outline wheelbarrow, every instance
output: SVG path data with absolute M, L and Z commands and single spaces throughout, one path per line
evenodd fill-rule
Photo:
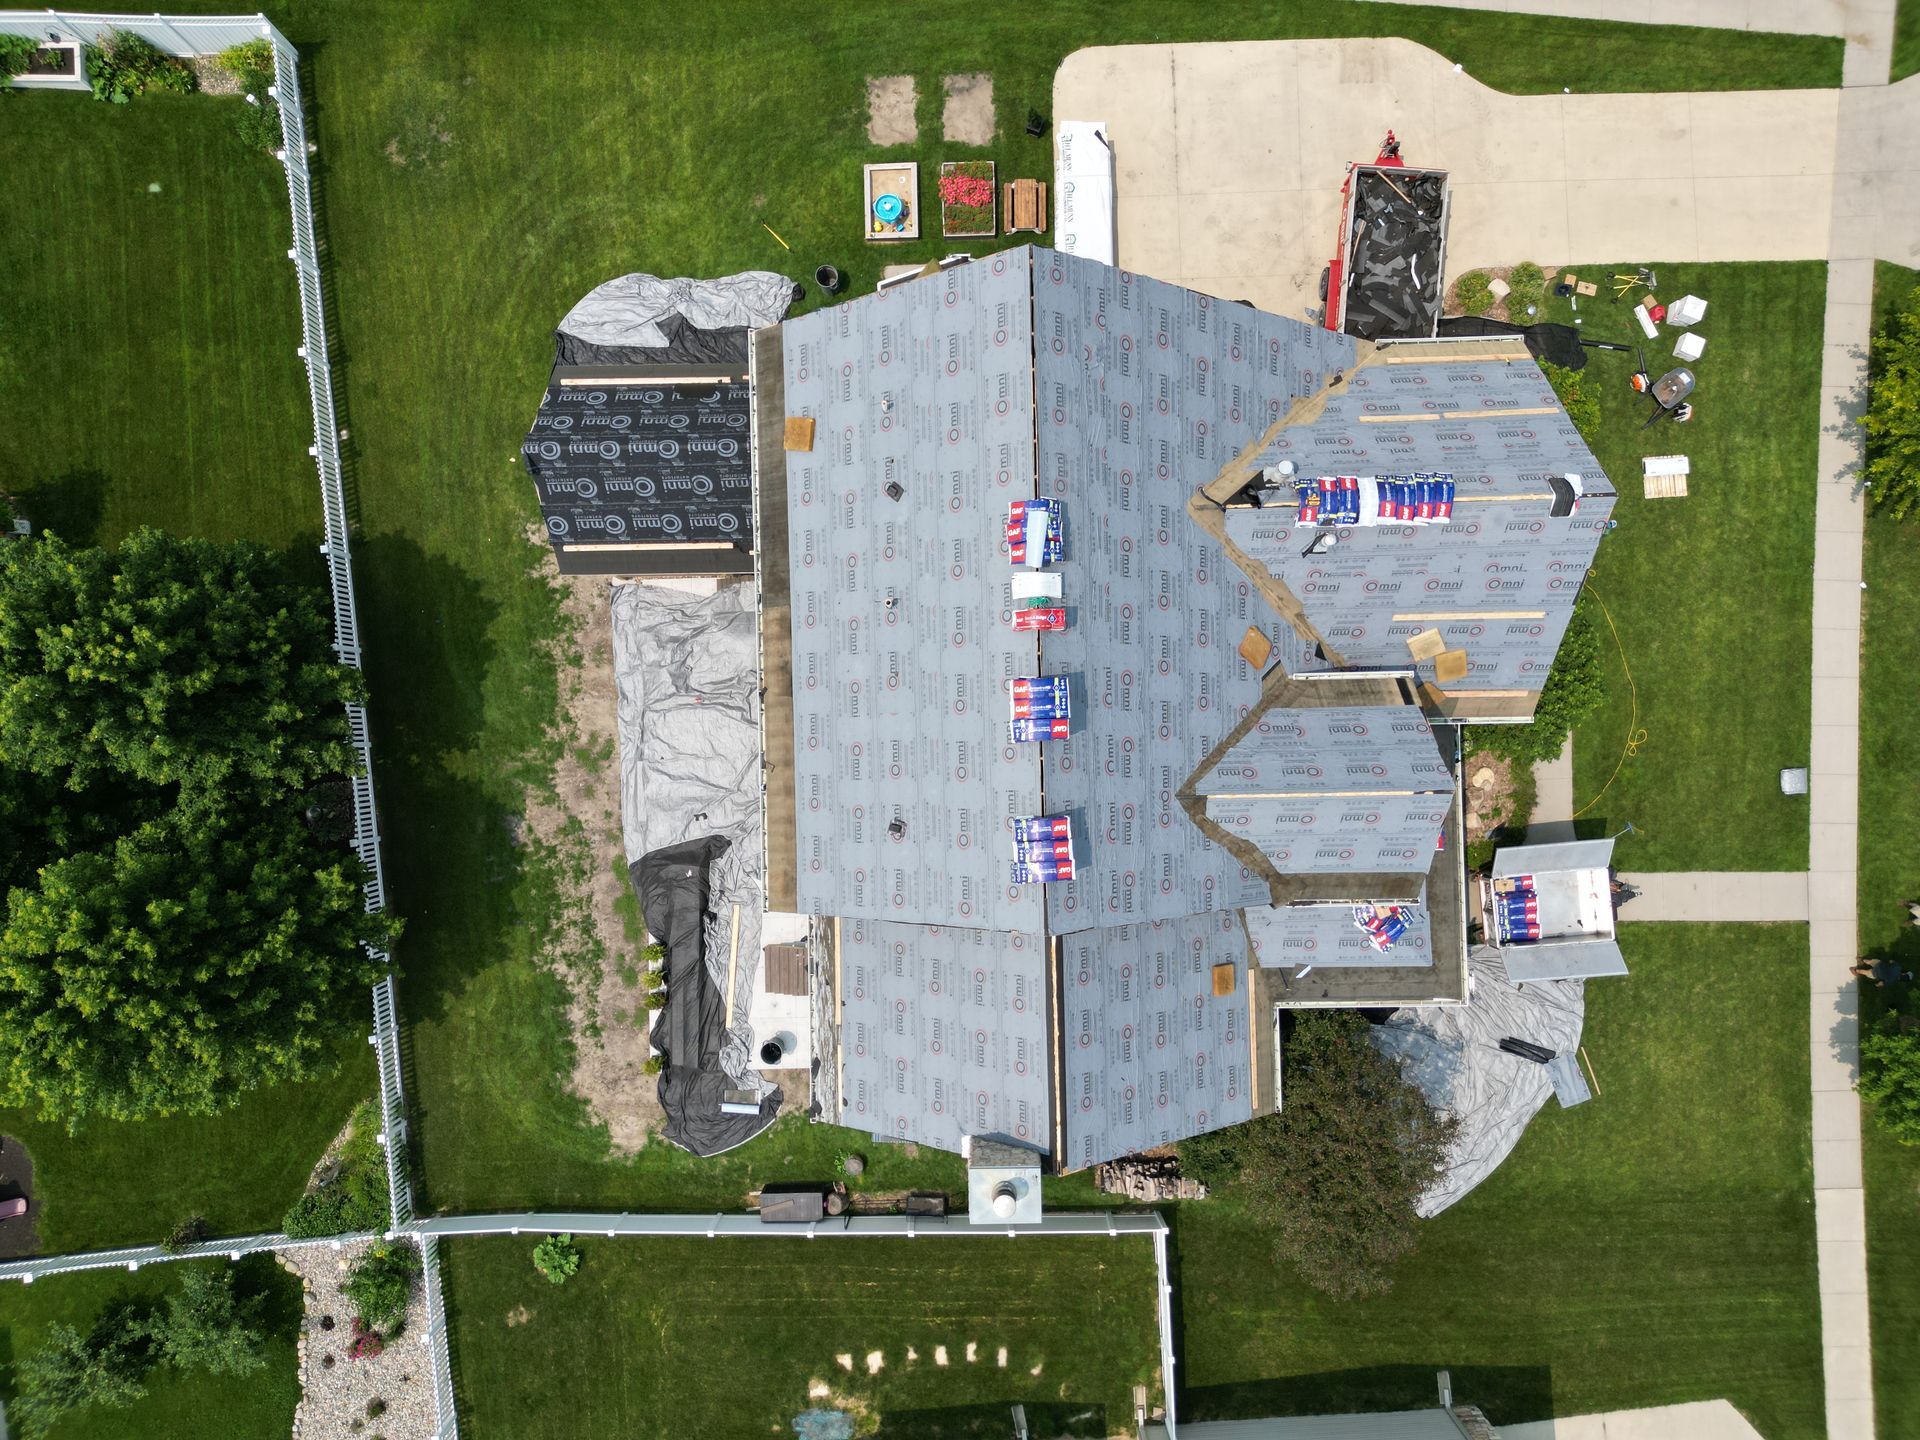
M 1695 375 L 1683 367 L 1671 370 L 1652 383 L 1647 392 L 1655 400 L 1655 409 L 1641 428 L 1646 429 L 1658 420 L 1667 419 L 1684 422 L 1692 417 L 1692 406 L 1685 402 L 1696 384 Z

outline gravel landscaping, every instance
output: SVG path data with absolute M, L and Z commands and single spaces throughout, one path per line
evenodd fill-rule
M 280 1253 L 280 1263 L 303 1280 L 304 1312 L 297 1348 L 302 1395 L 291 1430 L 297 1440 L 433 1440 L 436 1420 L 428 1356 L 424 1346 L 427 1324 L 424 1286 L 415 1284 L 403 1328 L 379 1356 L 349 1359 L 355 1307 L 340 1291 L 351 1265 L 375 1242 L 365 1241 L 335 1247 L 323 1244 Z

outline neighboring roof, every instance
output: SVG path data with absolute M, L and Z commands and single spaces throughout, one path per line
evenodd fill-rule
M 749 391 L 742 371 L 701 373 L 695 378 L 652 377 L 637 365 L 612 376 L 575 377 L 566 367 L 558 367 L 521 452 L 535 484 L 549 538 L 555 545 L 708 542 L 746 545 L 751 539 L 751 476 L 748 449 Z
M 1187 821 L 1177 793 L 1196 765 L 1241 722 L 1260 696 L 1260 674 L 1236 650 L 1250 626 L 1278 639 L 1284 625 L 1214 541 L 1185 515 L 1189 496 L 1356 353 L 1349 338 L 1072 256 L 1036 250 L 1033 290 L 1039 493 L 1066 502 L 1065 559 L 1058 565 L 1073 620 L 1041 641 L 1042 673 L 1083 676 L 1087 701 L 1070 737 L 1041 747 L 1047 809 L 1072 813 L 1084 826 L 1078 880 L 1047 887 L 1047 922 L 1054 933 L 1193 914 L 1265 899 L 1265 884 Z
M 1387 952 L 1376 949 L 1355 921 L 1352 905 L 1320 904 L 1313 905 L 1249 908 L 1244 915 L 1255 961 L 1263 967 L 1368 968 L 1406 968 L 1433 966 L 1433 941 L 1430 910 L 1423 903 L 1409 907 L 1409 928 Z
M 1039 673 L 1035 639 L 1010 629 L 1003 533 L 1008 500 L 1033 497 L 1029 251 L 1018 249 L 788 322 L 782 328 L 787 413 L 816 419 L 814 449 L 786 452 L 794 716 L 798 908 L 807 913 L 1039 932 L 1045 927 L 1041 888 L 1011 886 L 1010 818 L 1041 812 L 1039 747 L 1008 744 L 1006 680 Z
M 1009 932 L 850 920 L 836 926 L 841 1016 L 839 1123 L 891 1140 L 914 1141 L 957 1152 L 964 1135 L 992 1135 L 1036 1148 L 1051 1149 L 1049 1010 L 1045 944 Z
M 1075 933 L 1061 942 L 1062 1168 L 1074 1170 L 1249 1119 L 1254 1111 L 1247 935 L 1237 914 L 1225 913 Z M 1217 965 L 1232 969 L 1231 989 L 1216 996 L 1213 974 Z
M 1330 526 L 1298 524 L 1295 498 L 1285 489 L 1268 490 L 1261 508 L 1234 506 L 1224 515 L 1225 535 L 1253 566 L 1279 584 L 1275 595 L 1303 609 L 1312 632 L 1348 665 L 1405 668 L 1414 665 L 1406 641 L 1420 631 L 1437 628 L 1448 647 L 1468 652 L 1468 678 L 1440 687 L 1463 700 L 1463 714 L 1515 714 L 1512 706 L 1474 705 L 1499 693 L 1541 690 L 1616 497 L 1610 484 L 1536 365 L 1518 344 L 1503 353 L 1497 343 L 1387 346 L 1356 366 L 1316 412 L 1283 430 L 1253 463 L 1262 468 L 1292 460 L 1300 478 L 1451 474 L 1457 490 L 1450 522 L 1422 525 L 1384 524 L 1337 527 L 1338 543 L 1320 555 L 1303 553 Z M 1573 514 L 1557 518 L 1551 477 L 1580 476 L 1585 492 Z

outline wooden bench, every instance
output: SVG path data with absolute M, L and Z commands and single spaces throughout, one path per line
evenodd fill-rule
M 1006 233 L 1040 232 L 1047 230 L 1047 187 L 1045 183 L 1032 179 L 1017 179 L 1003 185 L 1003 211 L 1006 218 Z

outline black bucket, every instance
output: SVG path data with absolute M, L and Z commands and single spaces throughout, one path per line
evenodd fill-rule
M 760 1048 L 760 1055 L 763 1066 L 777 1066 L 785 1056 L 785 1050 L 777 1038 L 766 1041 Z
M 817 286 L 826 296 L 839 292 L 843 282 L 843 278 L 837 268 L 829 264 L 822 264 L 815 269 L 814 279 Z

